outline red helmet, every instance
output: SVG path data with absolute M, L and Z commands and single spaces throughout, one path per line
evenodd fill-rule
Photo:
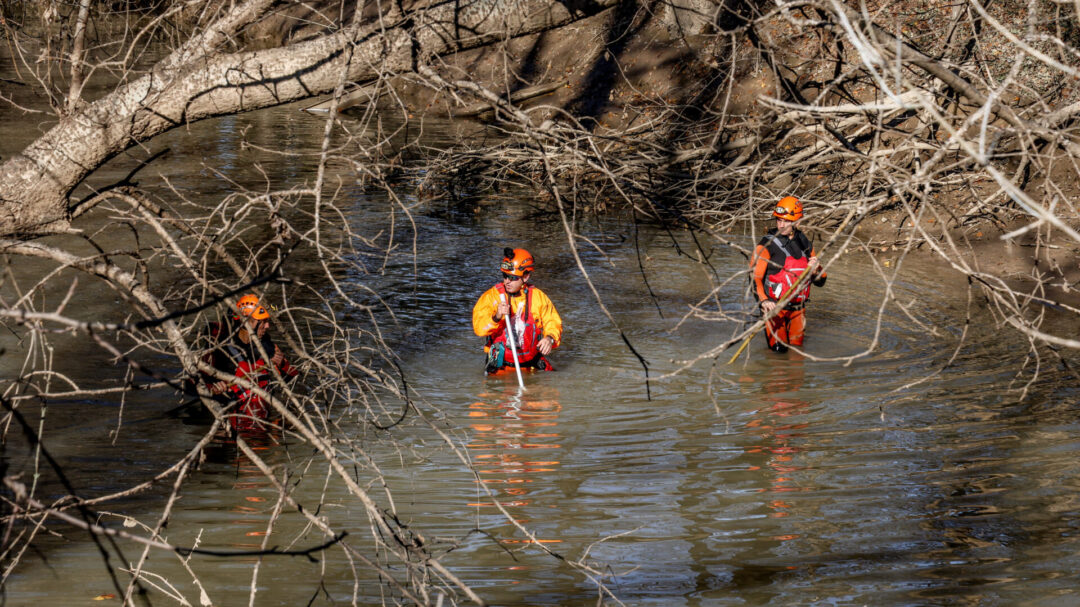
M 532 255 L 527 250 L 520 248 L 516 249 L 504 248 L 504 256 L 500 265 L 500 269 L 503 273 L 518 276 L 524 276 L 524 274 L 533 272 L 534 266 L 534 261 Z
M 246 294 L 237 301 L 237 306 L 242 316 L 249 316 L 256 320 L 261 320 L 268 319 L 270 315 L 265 308 L 260 305 L 258 297 L 253 294 Z
M 799 219 L 803 216 L 803 208 L 799 200 L 793 196 L 784 196 L 777 204 L 772 214 L 775 217 L 784 219 L 790 221 L 795 221 Z

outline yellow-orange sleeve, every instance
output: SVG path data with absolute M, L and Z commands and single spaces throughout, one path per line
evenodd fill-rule
M 554 341 L 556 347 L 560 345 L 563 331 L 563 323 L 553 303 L 550 299 L 544 292 L 537 288 L 533 287 L 532 313 L 535 319 L 539 322 L 544 336 L 550 336 Z
M 486 337 L 496 332 L 499 325 L 493 318 L 496 311 L 499 299 L 499 294 L 497 288 L 493 287 L 480 296 L 473 309 L 472 320 L 473 328 L 476 335 L 482 337 Z

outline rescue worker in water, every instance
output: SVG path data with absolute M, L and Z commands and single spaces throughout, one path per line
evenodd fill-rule
M 281 349 L 276 345 L 269 334 L 270 324 L 270 314 L 255 294 L 246 294 L 237 301 L 237 313 L 232 322 L 225 321 L 210 323 L 208 336 L 213 348 L 203 355 L 203 360 L 226 374 L 247 379 L 267 391 L 272 389 L 271 382 L 274 376 L 271 367 L 277 370 L 284 380 L 289 381 L 298 376 L 298 370 L 290 365 Z M 237 410 L 231 413 L 238 418 L 230 422 L 239 428 L 250 428 L 269 416 L 269 406 L 255 391 L 235 383 L 222 381 L 204 374 L 204 381 L 216 400 L 225 405 L 238 404 Z M 270 357 L 268 361 L 263 358 L 263 351 Z
M 510 316 L 514 329 L 514 342 L 520 367 L 553 370 L 546 356 L 559 346 L 563 328 L 561 319 L 552 302 L 543 291 L 529 283 L 534 267 L 533 257 L 527 250 L 506 248 L 500 267 L 500 282 L 481 295 L 473 309 L 472 319 L 474 332 L 485 339 L 485 351 L 487 358 L 485 372 L 490 375 L 515 364 L 506 333 L 506 317 Z
M 795 196 L 786 196 L 777 203 L 772 214 L 776 219 L 776 228 L 770 229 L 756 246 L 751 262 L 754 292 L 761 310 L 767 319 L 765 329 L 769 348 L 780 353 L 786 352 L 789 346 L 801 346 L 804 340 L 805 320 L 805 305 L 809 298 L 811 283 L 819 287 L 824 285 L 827 277 L 806 235 L 796 226 L 803 215 L 803 206 Z M 783 309 L 776 310 L 779 301 L 789 294 L 803 272 L 810 272 L 810 278 L 801 283 Z

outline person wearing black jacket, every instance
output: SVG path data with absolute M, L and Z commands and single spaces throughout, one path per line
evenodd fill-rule
M 297 376 L 298 371 L 288 363 L 282 351 L 274 342 L 269 333 L 270 323 L 270 313 L 260 304 L 257 296 L 249 294 L 241 297 L 237 304 L 239 315 L 231 322 L 226 321 L 211 323 L 209 329 L 212 347 L 202 358 L 216 369 L 229 375 L 248 380 L 267 391 L 274 377 L 273 368 L 287 381 Z M 269 413 L 268 405 L 254 390 L 237 382 L 226 381 L 205 375 L 203 379 L 215 399 L 227 405 L 238 405 L 237 426 L 244 427 L 267 418 Z M 263 356 L 269 356 L 268 362 Z

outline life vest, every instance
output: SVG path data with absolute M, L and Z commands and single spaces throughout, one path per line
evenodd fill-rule
M 517 361 L 519 365 L 527 363 L 540 356 L 537 344 L 542 335 L 540 328 L 531 314 L 532 289 L 523 285 L 525 302 L 521 309 L 520 314 L 511 314 L 510 318 L 515 329 L 514 340 L 514 346 L 517 352 Z M 488 347 L 502 342 L 506 350 L 506 365 L 513 365 L 514 359 L 509 343 L 506 338 L 506 324 L 504 320 L 499 322 L 499 329 L 487 338 Z M 505 286 L 500 283 L 495 286 L 500 295 L 506 297 Z
M 239 414 L 255 419 L 241 418 L 237 420 L 237 425 L 242 428 L 255 425 L 256 421 L 266 419 L 269 413 L 269 408 L 262 398 L 251 389 L 245 388 L 239 385 L 232 385 L 231 389 L 235 398 L 239 405 Z M 239 362 L 236 371 L 236 376 L 257 384 L 260 389 L 266 390 L 272 375 L 264 360 L 260 359 L 253 364 L 246 360 Z
M 800 256 L 795 256 L 780 239 L 770 233 L 771 240 L 785 255 L 782 267 L 771 274 L 767 274 L 764 280 L 765 291 L 771 300 L 778 301 L 787 295 L 792 289 L 801 276 L 808 268 L 809 260 L 805 257 L 805 253 L 800 246 Z M 807 279 L 798 289 L 788 302 L 796 304 L 804 303 L 809 297 L 811 282 Z

